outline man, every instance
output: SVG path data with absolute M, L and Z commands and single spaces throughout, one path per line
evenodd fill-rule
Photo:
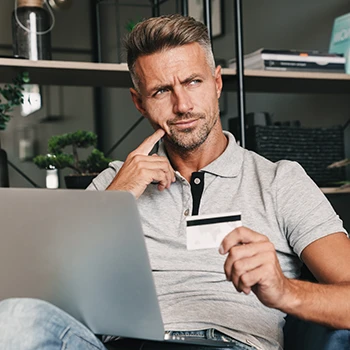
M 150 122 L 156 131 L 126 158 L 125 163 L 113 162 L 108 169 L 94 180 L 88 189 L 129 191 L 136 197 L 142 220 L 163 318 L 168 336 L 198 337 L 231 342 L 234 349 L 283 349 L 282 329 L 286 313 L 335 328 L 350 329 L 350 244 L 340 220 L 318 188 L 308 177 L 298 164 L 286 161 L 274 164 L 252 152 L 239 148 L 231 134 L 222 131 L 218 103 L 222 87 L 221 68 L 215 67 L 209 39 L 204 25 L 192 19 L 176 15 L 171 15 L 147 20 L 137 25 L 127 41 L 128 63 L 134 86 L 130 91 L 135 106 Z M 103 349 L 103 345 L 80 324 L 55 308 L 40 302 L 17 300 L 0 303 L 0 325 L 4 330 L 0 336 L 7 349 L 33 349 L 50 348 L 81 349 Z M 219 249 L 186 250 L 186 216 L 200 214 L 218 214 L 232 211 L 241 211 L 243 226 L 227 233 Z M 320 282 L 316 284 L 297 280 L 302 259 Z M 27 348 L 22 342 L 14 343 L 16 334 L 27 337 Z M 160 146 L 157 154 L 149 154 L 159 140 Z

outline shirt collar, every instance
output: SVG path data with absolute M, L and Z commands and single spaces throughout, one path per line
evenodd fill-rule
M 227 131 L 223 131 L 228 140 L 227 146 L 225 150 L 219 157 L 209 164 L 200 170 L 201 171 L 214 174 L 223 177 L 236 177 L 240 172 L 242 166 L 243 160 L 243 148 L 238 145 L 233 135 Z M 159 156 L 163 156 L 167 157 L 163 142 L 161 142 L 157 153 Z

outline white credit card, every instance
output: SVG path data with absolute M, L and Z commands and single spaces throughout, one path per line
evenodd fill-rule
M 187 248 L 189 250 L 218 248 L 226 235 L 236 228 L 242 226 L 241 217 L 241 212 L 228 212 L 230 213 L 225 213 L 210 215 L 201 215 L 191 216 L 186 218 Z

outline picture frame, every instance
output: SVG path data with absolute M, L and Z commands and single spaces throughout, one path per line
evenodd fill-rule
M 223 0 L 211 0 L 211 13 L 212 35 L 212 39 L 224 35 L 223 16 Z M 204 23 L 204 0 L 188 0 L 188 15 L 195 18 L 195 19 Z

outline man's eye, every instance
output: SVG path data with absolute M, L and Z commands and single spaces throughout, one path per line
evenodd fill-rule
M 188 84 L 191 85 L 196 85 L 200 83 L 202 81 L 198 79 L 195 79 L 193 80 Z
M 164 94 L 164 93 L 168 91 L 167 89 L 159 89 L 159 91 L 158 89 L 154 95 L 155 95 L 155 96 Z

